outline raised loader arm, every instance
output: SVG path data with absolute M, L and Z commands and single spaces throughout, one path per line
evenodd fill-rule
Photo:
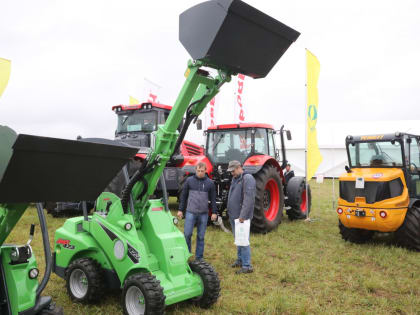
M 136 206 L 136 214 L 137 220 L 145 208 L 149 197 L 154 193 L 158 180 L 163 172 L 166 164 L 174 152 L 176 142 L 179 134 L 177 129 L 182 120 L 185 113 L 193 117 L 198 117 L 210 100 L 218 93 L 221 86 L 226 82 L 231 81 L 231 72 L 222 69 L 218 69 L 218 75 L 214 78 L 209 76 L 207 72 L 200 69 L 205 64 L 201 61 L 189 62 L 188 65 L 185 83 L 166 122 L 163 126 L 159 126 L 158 130 L 155 134 L 155 143 L 151 145 L 153 149 L 148 155 L 145 162 L 142 167 L 132 178 L 123 193 L 121 202 L 125 213 L 128 209 L 128 205 L 130 194 L 131 193 L 133 200 L 139 200 Z

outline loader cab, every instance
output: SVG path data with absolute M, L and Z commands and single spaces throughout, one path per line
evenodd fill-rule
M 219 125 L 208 128 L 207 132 L 206 155 L 216 167 L 221 166 L 224 171 L 230 160 L 238 160 L 243 164 L 248 158 L 254 155 L 264 155 L 276 158 L 277 156 L 274 140 L 274 130 L 272 126 L 267 124 L 253 124 L 233 124 Z
M 420 136 L 413 135 L 396 132 L 396 134 L 363 136 L 348 136 L 346 139 L 346 146 L 350 168 L 350 173 L 354 169 L 360 169 L 363 175 L 363 169 L 378 169 L 376 173 L 372 175 L 380 182 L 380 178 L 388 173 L 393 169 L 401 169 L 409 192 L 410 198 L 420 198 L 420 155 L 419 142 Z M 402 182 L 400 183 L 396 180 L 390 182 L 389 192 L 384 188 L 383 193 L 392 196 L 396 196 L 402 186 Z M 376 197 L 372 196 L 368 197 L 379 199 L 380 190 L 376 190 Z M 340 188 L 344 188 L 345 182 L 340 183 Z M 372 182 L 370 185 L 379 185 Z M 349 189 L 343 189 L 345 192 Z

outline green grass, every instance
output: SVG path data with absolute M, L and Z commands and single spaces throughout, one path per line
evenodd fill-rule
M 290 222 L 285 215 L 282 223 L 276 231 L 265 235 L 251 235 L 252 261 L 255 273 L 237 276 L 229 266 L 235 259 L 236 252 L 232 236 L 214 227 L 209 227 L 206 234 L 205 258 L 215 267 L 221 281 L 221 296 L 216 304 L 209 310 L 201 310 L 187 301 L 167 308 L 167 314 L 420 314 L 420 254 L 393 246 L 392 239 L 388 235 L 375 237 L 372 243 L 364 245 L 351 244 L 342 240 L 338 231 L 337 218 L 332 202 L 332 181 L 328 180 L 322 184 L 311 183 L 313 200 L 311 216 L 314 222 Z M 67 295 L 64 281 L 53 274 L 43 294 L 51 295 L 56 302 L 64 308 L 66 314 L 121 314 L 120 293 L 107 295 L 100 304 L 88 306 L 72 303 Z M 30 224 L 37 221 L 35 208 L 30 208 L 9 237 L 7 242 L 20 243 L 26 242 Z M 42 270 L 44 264 L 42 243 L 38 224 L 33 247 Z M 57 219 L 47 216 L 51 243 L 52 245 L 55 230 L 64 223 L 64 219 Z M 176 209 L 176 203 L 171 203 L 171 208 Z

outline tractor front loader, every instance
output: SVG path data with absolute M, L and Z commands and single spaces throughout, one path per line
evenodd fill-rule
M 63 314 L 62 309 L 55 306 L 50 297 L 40 296 L 49 279 L 53 265 L 46 221 L 41 202 L 43 200 L 60 200 L 69 198 L 95 198 L 110 180 L 138 149 L 116 146 L 100 145 L 67 140 L 26 135 L 17 135 L 11 128 L 0 126 L 0 279 L 0 314 L 4 315 Z M 4 244 L 6 239 L 29 206 L 30 202 L 36 202 L 44 247 L 46 266 L 42 281 L 38 283 L 39 272 L 31 244 L 34 233 L 35 225 L 31 225 L 28 242 L 24 245 Z M 63 175 L 72 175 L 72 181 L 63 187 L 61 179 Z M 95 177 L 94 182 L 88 177 Z
M 120 197 L 110 192 L 104 192 L 97 198 L 93 215 L 69 219 L 55 233 L 55 272 L 66 280 L 68 293 L 74 301 L 83 302 L 97 301 L 103 296 L 104 288 L 122 289 L 122 307 L 125 314 L 163 314 L 165 306 L 191 299 L 202 307 L 208 308 L 217 301 L 220 291 L 219 277 L 210 264 L 202 260 L 192 262 L 184 236 L 176 226 L 177 221 L 165 207 L 160 199 L 151 199 L 159 179 L 167 163 L 179 147 L 191 122 L 195 121 L 207 104 L 219 91 L 223 84 L 231 80 L 231 76 L 240 73 L 256 78 L 264 78 L 278 60 L 297 37 L 299 33 L 239 0 L 206 1 L 191 8 L 180 15 L 179 37 L 181 42 L 193 58 L 189 63 L 185 74 L 186 80 L 174 105 L 164 125 L 159 125 L 158 130 L 152 133 L 151 149 L 138 171 L 129 179 Z M 176 130 L 183 120 L 186 113 L 185 122 L 180 133 Z
M 346 136 L 346 146 L 350 168 L 346 165 L 346 173 L 339 177 L 340 187 L 337 212 L 339 219 L 339 228 L 341 235 L 344 240 L 356 243 L 364 243 L 370 240 L 376 232 L 393 232 L 397 243 L 402 246 L 415 251 L 420 251 L 420 136 L 397 132 L 393 134 L 386 134 L 362 136 Z

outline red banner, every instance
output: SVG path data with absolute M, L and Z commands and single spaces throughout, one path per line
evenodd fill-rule
M 212 99 L 209 104 L 210 104 L 210 126 L 215 126 L 215 98 L 212 98 Z
M 237 79 L 238 86 L 237 93 L 237 103 L 239 107 L 239 115 L 238 117 L 239 123 L 245 121 L 244 110 L 244 108 L 242 102 L 242 97 L 244 82 L 245 76 L 242 74 L 238 74 Z

